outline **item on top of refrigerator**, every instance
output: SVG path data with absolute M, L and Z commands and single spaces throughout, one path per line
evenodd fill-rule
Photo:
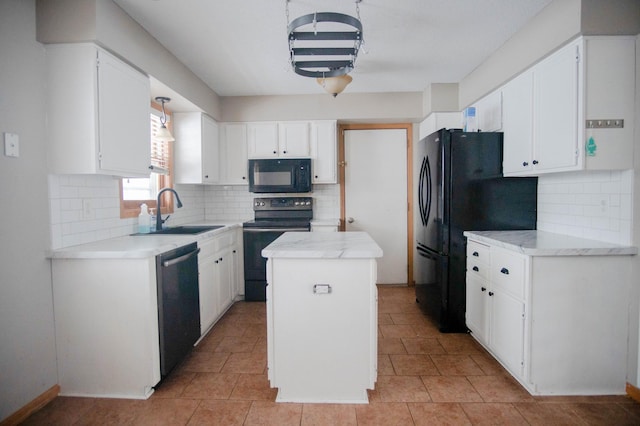
M 478 131 L 476 115 L 476 107 L 469 107 L 464 110 L 463 123 L 464 121 L 464 132 L 474 132 Z

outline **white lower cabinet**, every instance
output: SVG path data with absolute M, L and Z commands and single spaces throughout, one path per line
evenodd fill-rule
M 631 256 L 613 255 L 595 255 L 533 256 L 476 241 L 469 238 L 467 248 L 466 323 L 473 337 L 489 351 L 532 395 L 589 395 L 624 394 L 626 381 L 628 317 L 628 310 L 631 276 Z
M 238 237 L 238 233 L 241 228 L 232 228 L 211 238 L 198 243 L 200 250 L 198 266 L 199 270 L 199 289 L 200 303 L 201 335 L 205 334 L 226 311 L 232 304 L 238 294 L 238 280 L 242 278 L 238 265 L 238 259 L 241 259 L 241 238 Z

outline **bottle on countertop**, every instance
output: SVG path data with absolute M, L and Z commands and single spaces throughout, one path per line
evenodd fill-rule
M 151 217 L 149 214 L 147 205 L 144 202 L 140 207 L 141 211 L 138 217 L 138 233 L 149 233 L 151 228 Z

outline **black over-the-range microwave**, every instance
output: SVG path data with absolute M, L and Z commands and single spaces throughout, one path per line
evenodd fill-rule
M 311 191 L 311 159 L 250 159 L 248 163 L 249 191 L 255 193 L 303 193 Z

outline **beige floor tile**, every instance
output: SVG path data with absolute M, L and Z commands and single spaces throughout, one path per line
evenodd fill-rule
M 481 352 L 477 353 L 468 354 L 482 370 L 485 375 L 503 375 L 508 374 L 505 369 L 501 366 L 499 362 L 492 357 L 486 352 Z
M 211 352 L 192 351 L 187 357 L 184 362 L 182 362 L 179 368 L 183 372 L 208 372 L 215 373 L 220 372 L 225 363 L 229 357 L 231 353 Z
M 416 354 L 410 355 L 394 354 L 389 356 L 393 365 L 395 371 L 397 375 L 412 375 L 416 376 L 425 375 L 438 375 L 440 374 L 436 367 L 428 355 Z
M 415 425 L 420 426 L 466 426 L 471 424 L 463 409 L 459 404 L 453 403 L 409 403 L 408 406 L 412 416 Z
M 431 398 L 419 376 L 382 376 L 378 378 L 375 389 L 377 393 L 377 400 L 385 402 L 430 402 Z
M 631 425 L 635 426 L 640 425 L 640 417 L 630 410 L 625 409 L 623 405 L 615 403 L 572 403 L 568 405 L 577 415 L 583 421 L 590 425 L 614 425 L 618 426 Z
M 447 376 L 458 376 L 481 375 L 486 375 L 483 371 L 469 355 L 434 354 L 430 355 L 440 374 Z
M 476 390 L 481 396 L 485 402 L 531 402 L 535 401 L 531 395 L 519 384 L 511 377 L 501 375 L 499 376 L 468 376 L 467 378 Z
M 227 352 L 231 353 L 244 352 L 252 352 L 258 340 L 258 337 L 253 337 L 225 336 L 221 341 L 214 351 L 219 352 Z
M 513 403 L 514 406 L 530 425 L 536 426 L 557 425 L 576 425 L 585 424 L 571 407 L 565 403 L 547 403 L 525 402 L 523 403 Z
M 234 353 L 230 355 L 221 372 L 229 373 L 252 374 L 262 374 L 266 373 L 267 359 L 266 353 L 239 353 Z
M 182 399 L 149 399 L 138 412 L 132 423 L 137 426 L 163 426 L 186 425 L 200 403 L 200 399 Z
M 389 313 L 381 313 L 383 314 L 378 314 L 378 325 L 384 325 L 393 324 L 393 322 Z
M 89 410 L 83 415 L 79 419 L 74 425 L 103 425 L 126 424 L 135 424 L 134 420 L 142 410 L 146 401 L 126 399 L 97 399 Z
M 441 334 L 438 336 L 438 340 L 448 354 L 475 354 L 484 353 L 484 349 L 468 335 L 464 334 Z
M 504 403 L 461 403 L 463 409 L 473 425 L 484 426 L 488 426 L 503 425 L 508 426 L 525 425 L 529 424 L 512 404 Z
M 425 323 L 419 324 L 413 324 L 412 327 L 415 333 L 416 337 L 427 338 L 434 338 L 442 336 L 437 326 L 427 321 L 423 322 Z
M 433 337 L 434 338 L 419 337 L 421 338 L 402 338 L 402 342 L 408 354 L 444 354 L 445 350 L 439 342 L 437 338 Z
M 228 399 L 232 392 L 239 378 L 239 374 L 213 373 L 198 373 L 183 391 L 182 396 L 188 398 L 211 399 Z
M 248 324 L 243 335 L 243 337 L 251 337 L 266 338 L 267 333 L 266 324 Z
M 416 332 L 411 325 L 407 324 L 401 325 L 389 324 L 384 325 L 379 325 L 379 329 L 383 337 L 388 338 L 418 337 Z
M 356 406 L 348 404 L 303 404 L 301 426 L 322 426 L 331 425 L 350 426 L 357 425 L 356 414 Z
M 458 376 L 444 377 L 446 376 L 422 376 L 422 380 L 433 401 L 436 402 L 483 402 L 482 398 L 471 384 L 466 377 Z
M 152 398 L 172 398 L 181 396 L 184 390 L 191 382 L 195 378 L 196 374 L 195 372 L 188 372 L 177 370 L 179 371 L 173 370 L 163 381 L 156 385 L 155 390 L 151 397 Z
M 387 338 L 383 337 L 378 339 L 378 354 L 406 354 L 407 352 L 403 343 L 401 339 L 396 337 L 391 338 Z
M 388 355 L 380 354 L 378 356 L 378 376 L 390 375 L 394 375 L 396 374 L 390 359 Z
M 425 323 L 424 316 L 421 312 L 412 312 L 410 313 L 391 313 L 389 314 L 394 324 L 399 324 L 397 325 L 406 324 L 414 325 L 417 324 L 421 324 Z
M 188 424 L 190 426 L 200 426 L 223 425 L 228 426 L 243 425 L 247 416 L 251 405 L 251 401 L 238 401 L 216 400 L 203 400 L 194 413 Z
M 84 415 L 92 409 L 97 399 L 93 398 L 67 397 L 57 397 L 43 408 L 21 424 L 30 426 L 37 425 L 73 425 Z
M 255 400 L 262 400 L 275 401 L 276 396 L 278 391 L 277 388 L 271 388 L 268 379 L 266 375 L 241 374 L 230 396 L 230 399 Z
M 371 403 L 367 405 L 356 406 L 356 411 L 357 421 L 359 426 L 368 425 L 372 425 L 387 426 L 392 425 L 397 426 L 412 425 L 414 424 L 408 407 L 406 403 L 390 402 L 381 402 L 379 403 Z
M 280 426 L 295 425 L 300 425 L 302 417 L 302 404 L 290 403 L 279 403 L 264 401 L 253 401 L 244 424 L 248 426 L 253 425 L 276 425 Z

